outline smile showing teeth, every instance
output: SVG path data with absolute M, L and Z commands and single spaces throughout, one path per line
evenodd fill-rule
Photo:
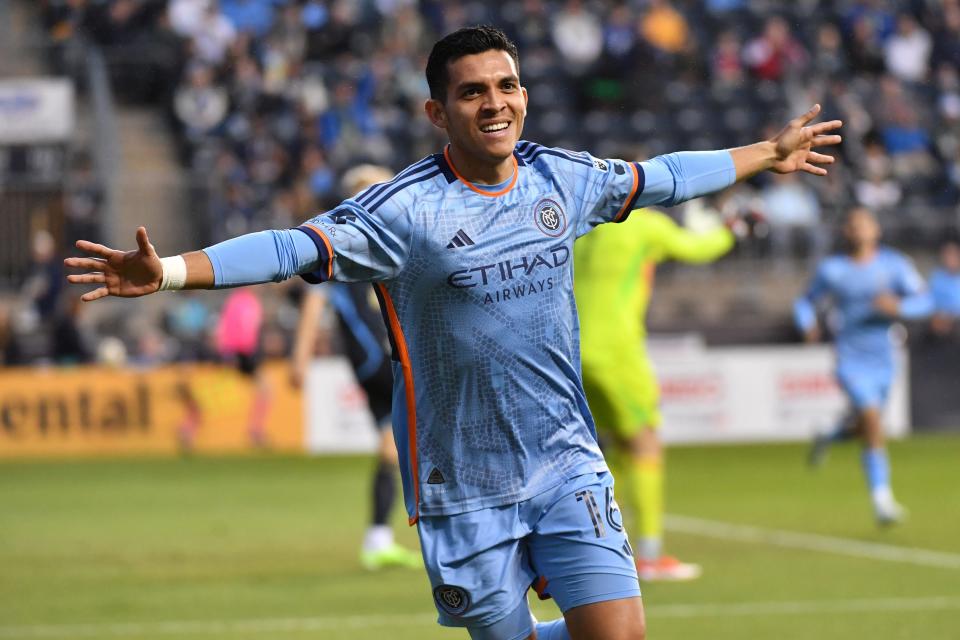
M 497 132 L 507 128 L 509 125 L 508 122 L 499 123 L 481 126 L 481 131 L 485 133 Z

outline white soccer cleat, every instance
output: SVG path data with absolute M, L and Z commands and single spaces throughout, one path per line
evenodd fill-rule
M 890 500 L 875 501 L 874 506 L 875 516 L 878 524 L 883 527 L 890 526 L 903 522 L 907 517 L 907 509 L 891 498 Z

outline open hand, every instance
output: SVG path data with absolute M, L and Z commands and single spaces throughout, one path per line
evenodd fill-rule
M 813 148 L 839 144 L 842 136 L 828 133 L 840 128 L 843 123 L 837 120 L 808 125 L 820 112 L 821 106 L 817 104 L 806 113 L 792 120 L 771 141 L 775 147 L 776 159 L 771 170 L 780 174 L 801 171 L 820 176 L 826 175 L 828 170 L 816 165 L 831 164 L 835 161 L 834 157 L 816 152 Z
M 87 270 L 86 273 L 66 276 L 69 282 L 75 284 L 101 284 L 102 286 L 81 296 L 81 300 L 88 302 L 107 296 L 138 297 L 156 292 L 159 288 L 162 278 L 162 268 L 160 260 L 153 246 L 149 241 L 145 227 L 138 227 L 136 234 L 138 249 L 124 252 L 84 240 L 76 241 L 76 247 L 82 251 L 95 257 L 72 257 L 64 260 L 64 266 Z

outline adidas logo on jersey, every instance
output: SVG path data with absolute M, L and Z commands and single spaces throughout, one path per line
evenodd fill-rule
M 451 249 L 476 244 L 462 229 L 459 229 L 457 233 L 446 247 L 446 248 Z
M 438 468 L 434 467 L 428 477 L 427 482 L 429 484 L 441 484 L 445 483 L 445 479 L 443 475 Z

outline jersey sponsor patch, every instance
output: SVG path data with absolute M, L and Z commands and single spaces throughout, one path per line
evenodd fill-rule
M 546 235 L 552 237 L 558 237 L 562 235 L 566 229 L 566 217 L 560 205 L 554 199 L 543 199 L 538 201 L 534 208 L 534 217 L 537 227 Z
M 436 587 L 433 591 L 435 600 L 439 607 L 448 614 L 454 616 L 460 616 L 466 612 L 470 605 L 470 600 L 468 592 L 460 586 L 442 584 Z

